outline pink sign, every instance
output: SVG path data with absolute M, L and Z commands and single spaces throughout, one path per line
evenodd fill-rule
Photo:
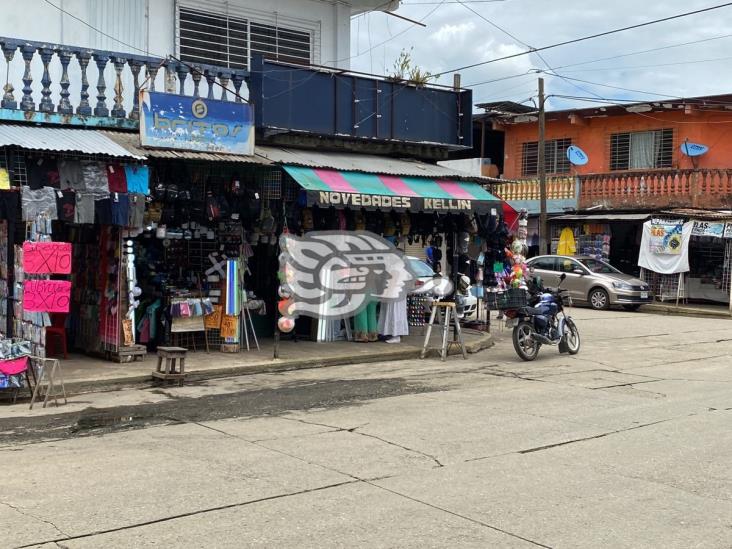
M 14 359 L 0 360 L 0 373 L 7 376 L 14 375 L 27 371 L 27 367 L 28 357 L 24 356 Z
M 26 280 L 23 285 L 23 309 L 30 312 L 69 312 L 69 308 L 71 291 L 71 281 L 44 280 Z
M 58 242 L 31 242 L 27 241 L 23 243 L 23 268 L 25 273 L 32 274 L 70 274 L 72 265 L 72 246 L 70 243 Z

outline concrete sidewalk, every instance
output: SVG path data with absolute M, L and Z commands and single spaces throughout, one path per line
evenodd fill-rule
M 234 353 L 189 351 L 186 361 L 186 372 L 189 380 L 197 380 L 228 376 L 281 371 L 358 363 L 395 361 L 419 358 L 424 338 L 420 335 L 402 337 L 402 343 L 390 344 L 379 342 L 365 344 L 342 341 L 327 343 L 318 343 L 310 341 L 280 341 L 280 358 L 273 359 L 273 339 L 260 340 L 261 349 Z M 63 374 L 67 392 L 71 394 L 148 385 L 152 384 L 151 373 L 156 367 L 157 355 L 151 352 L 141 361 L 120 364 L 84 355 L 71 355 L 68 360 L 62 360 Z M 474 353 L 494 345 L 489 333 L 464 329 L 464 339 L 468 353 Z M 441 333 L 433 329 L 430 356 L 437 356 Z

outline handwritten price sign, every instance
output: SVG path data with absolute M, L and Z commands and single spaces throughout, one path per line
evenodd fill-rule
M 24 282 L 23 287 L 23 309 L 30 312 L 69 312 L 69 308 L 71 291 L 71 282 L 67 281 L 43 280 L 29 280 Z
M 70 243 L 56 242 L 30 242 L 26 241 L 23 245 L 23 268 L 25 273 L 32 274 L 70 274 L 72 265 L 72 246 Z
M 220 329 L 220 336 L 223 338 L 236 338 L 238 334 L 238 316 L 228 315 L 223 314 L 222 317 Z

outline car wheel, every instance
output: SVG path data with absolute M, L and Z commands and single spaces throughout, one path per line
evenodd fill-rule
M 639 304 L 626 304 L 628 305 L 623 305 L 623 307 L 625 310 L 633 312 L 638 311 L 641 305 Z
M 609 295 L 604 289 L 600 288 L 596 288 L 590 291 L 588 302 L 589 301 L 591 307 L 596 310 L 605 310 L 609 308 L 610 302 Z

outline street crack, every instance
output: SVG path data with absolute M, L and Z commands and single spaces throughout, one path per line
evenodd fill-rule
M 517 454 L 526 454 L 551 449 L 558 447 L 585 441 L 603 438 L 612 435 L 625 432 L 643 428 L 671 421 L 673 419 L 665 419 L 631 427 L 607 432 L 592 436 L 575 439 L 536 447 L 518 451 Z
M 28 512 L 19 507 L 4 501 L 0 501 L 0 505 L 1 504 L 11 509 L 24 516 L 31 518 L 49 525 L 52 527 L 63 536 L 68 536 L 68 534 L 62 530 L 56 525 L 50 521 Z

